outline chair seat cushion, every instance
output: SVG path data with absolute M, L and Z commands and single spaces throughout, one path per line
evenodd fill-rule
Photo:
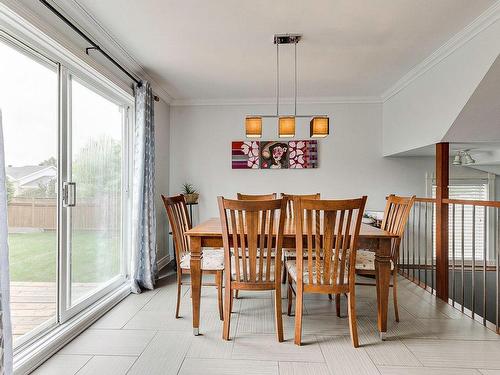
M 224 249 L 208 249 L 203 251 L 202 265 L 201 268 L 203 270 L 224 270 Z M 189 253 L 181 257 L 180 266 L 183 269 L 190 269 L 190 264 L 191 254 Z
M 367 250 L 363 250 L 359 249 L 356 253 L 356 269 L 359 270 L 367 270 L 371 271 L 371 270 L 375 271 L 375 252 Z M 391 270 L 395 269 L 394 268 L 394 264 L 392 260 L 391 261 Z
M 288 271 L 290 275 L 294 282 L 297 282 L 298 277 L 297 273 L 297 269 L 296 260 L 287 260 L 285 264 Z M 303 264 L 303 277 L 302 279 L 304 284 L 309 284 L 309 271 L 307 265 L 307 260 Z M 312 278 L 313 284 L 317 284 L 317 268 L 314 264 L 312 271 L 313 273 Z M 347 273 L 344 277 L 344 284 L 348 284 L 348 276 Z M 320 281 L 322 278 L 323 269 L 320 268 Z M 334 275 L 332 273 L 331 277 Z
M 271 260 L 270 268 L 269 273 L 270 271 L 270 279 L 267 279 L 266 273 L 267 271 L 267 264 L 264 263 L 263 268 L 262 281 L 275 281 L 275 267 L 274 256 Z M 232 280 L 236 280 L 236 271 L 235 258 L 234 255 L 231 259 L 231 276 Z M 239 271 L 240 273 L 240 280 L 238 281 L 243 281 L 243 259 L 239 258 L 240 266 Z M 256 270 L 256 275 L 259 281 L 260 280 L 259 273 L 260 268 L 259 261 L 257 259 Z M 250 268 L 248 259 L 246 259 L 247 263 L 247 271 L 249 271 Z M 264 258 L 264 262 L 267 261 Z M 247 272 L 247 276 L 249 276 L 248 272 Z

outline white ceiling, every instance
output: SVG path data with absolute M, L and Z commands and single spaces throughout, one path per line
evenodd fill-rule
M 239 0 L 74 0 L 87 10 L 131 56 L 143 66 L 150 76 L 174 98 L 179 100 L 202 100 L 268 98 L 275 96 L 275 47 L 272 43 L 273 33 L 302 32 L 303 38 L 298 47 L 299 97 L 308 98 L 343 97 L 378 97 L 417 64 L 423 60 L 492 5 L 495 0 L 295 0 Z M 292 48 L 282 47 L 282 96 L 292 96 Z M 64 9 L 64 1 L 56 2 Z

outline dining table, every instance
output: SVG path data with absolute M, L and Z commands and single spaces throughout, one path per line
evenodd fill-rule
M 397 235 L 367 224 L 362 223 L 358 239 L 358 248 L 370 250 L 375 252 L 376 291 L 377 299 L 377 322 L 380 338 L 384 341 L 387 330 L 387 319 L 391 271 L 392 249 L 392 241 Z M 211 218 L 202 222 L 185 232 L 185 235 L 189 237 L 190 250 L 191 254 L 190 260 L 192 312 L 193 335 L 200 335 L 200 311 L 202 276 L 201 263 L 203 256 L 203 248 L 223 248 L 221 220 L 217 218 Z M 295 220 L 291 217 L 286 217 L 283 235 L 283 249 L 295 249 Z

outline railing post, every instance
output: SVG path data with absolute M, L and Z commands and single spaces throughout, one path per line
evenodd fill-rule
M 437 143 L 436 146 L 436 293 L 437 297 L 448 303 L 449 283 L 449 212 L 448 204 L 443 203 L 443 199 L 449 199 L 448 187 L 449 185 L 449 143 Z

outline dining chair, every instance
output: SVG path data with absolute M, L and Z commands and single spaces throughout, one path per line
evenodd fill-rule
M 407 197 L 397 196 L 392 194 L 387 197 L 383 220 L 380 228 L 398 236 L 392 241 L 391 256 L 391 273 L 393 280 L 392 286 L 393 288 L 393 296 L 395 319 L 399 323 L 399 315 L 397 299 L 397 289 L 399 250 L 405 227 L 409 217 L 410 212 L 415 200 L 415 196 Z M 356 274 L 363 276 L 375 276 L 375 253 L 369 250 L 359 249 L 357 253 L 356 262 Z M 376 284 L 370 283 L 360 283 L 358 285 L 376 286 Z
M 247 194 L 237 193 L 237 199 L 240 200 L 255 200 L 259 201 L 264 200 L 271 200 L 276 199 L 277 195 L 276 193 L 265 194 L 257 195 L 251 195 Z
M 247 201 L 256 201 L 269 200 L 273 200 L 277 198 L 277 194 L 275 193 L 264 194 L 256 195 L 237 193 L 237 198 L 238 200 Z M 235 292 L 235 298 L 239 299 L 238 298 L 239 296 L 239 292 L 237 289 Z
M 307 194 L 301 195 L 281 193 L 281 197 L 287 199 L 287 207 L 286 212 L 287 218 L 294 218 L 294 199 L 298 198 L 307 199 L 320 199 L 320 193 L 312 194 Z M 283 249 L 283 257 L 284 259 L 283 264 L 284 268 L 286 260 L 295 259 L 296 249 Z M 282 278 L 282 283 L 285 284 L 286 282 L 286 271 L 283 267 Z
M 229 340 L 233 292 L 238 290 L 255 291 L 275 290 L 275 320 L 278 342 L 283 342 L 283 331 L 281 301 L 281 264 L 282 246 L 286 205 L 286 200 L 281 199 L 261 201 L 252 200 L 248 201 L 223 199 L 223 197 L 218 197 L 226 269 L 225 278 L 224 311 L 223 340 Z
M 295 199 L 294 205 L 296 234 L 296 249 L 298 255 L 295 260 L 287 260 L 286 265 L 288 280 L 288 316 L 291 312 L 293 294 L 295 294 L 295 344 L 301 345 L 303 304 L 304 293 L 339 294 L 347 294 L 348 300 L 348 312 L 351 338 L 354 348 L 359 346 L 356 317 L 355 298 L 355 267 L 349 267 L 355 263 L 358 238 L 367 196 L 358 199 L 344 200 L 317 200 Z
M 303 194 L 301 195 L 297 194 L 293 194 L 281 193 L 281 198 L 287 198 L 288 202 L 287 205 L 286 214 L 288 218 L 294 217 L 294 199 L 298 198 L 305 199 L 311 199 L 316 200 L 320 199 L 320 193 L 310 194 Z
M 186 284 L 182 280 L 182 276 L 190 273 L 190 264 L 191 256 L 189 246 L 189 239 L 185 236 L 185 232 L 191 228 L 191 221 L 187 209 L 185 197 L 181 195 L 171 197 L 167 197 L 161 195 L 163 202 L 166 209 L 173 237 L 176 261 L 177 277 L 177 297 L 175 317 L 179 317 L 181 290 L 181 285 Z M 202 274 L 208 274 L 215 275 L 215 283 L 203 283 L 202 286 L 216 286 L 218 293 L 218 306 L 220 319 L 223 320 L 223 301 L 222 297 L 224 262 L 224 251 L 221 249 L 208 249 L 203 251 L 202 266 L 201 264 Z

